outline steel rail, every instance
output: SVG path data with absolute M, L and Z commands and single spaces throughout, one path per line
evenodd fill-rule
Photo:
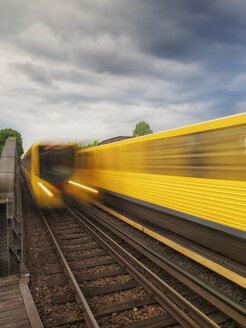
M 215 287 L 202 280 L 173 262 L 162 256 L 157 252 L 153 249 L 148 247 L 137 240 L 135 236 L 131 237 L 131 234 L 127 233 L 127 235 L 123 230 L 119 230 L 119 229 L 96 212 L 89 208 L 83 204 L 80 204 L 83 209 L 92 216 L 98 222 L 102 224 L 102 220 L 104 226 L 124 240 L 140 252 L 149 259 L 190 288 L 193 290 L 231 318 L 246 327 L 246 310 L 244 306 L 230 298 L 222 292 Z
M 148 268 L 117 243 L 103 231 L 77 210 L 73 210 L 69 208 L 70 213 L 74 215 L 83 227 L 90 231 L 96 238 L 100 240 L 117 259 L 120 262 L 127 267 L 130 272 L 145 288 L 148 287 L 154 294 L 156 299 L 170 314 L 176 320 L 185 328 L 195 327 L 218 328 L 219 326 L 176 291 Z M 139 266 L 143 271 L 148 273 L 164 290 L 163 292 L 156 286 L 152 283 L 124 257 L 119 252 L 120 249 L 127 258 L 132 260 L 134 264 Z M 114 245 L 119 250 L 116 250 L 98 234 L 98 232 Z
M 26 179 L 25 180 L 26 182 L 36 207 L 39 212 L 41 217 L 49 232 L 52 240 L 59 255 L 63 264 L 68 277 L 72 285 L 71 285 L 76 294 L 78 302 L 82 309 L 84 318 L 88 327 L 91 328 L 99 328 L 99 326 L 86 300 L 77 282 L 75 277 L 72 272 L 67 261 L 66 260 L 60 247 L 42 211 L 39 206 L 30 186 Z
M 87 302 L 83 294 L 69 265 L 65 258 L 61 249 L 51 229 L 51 228 L 44 215 L 41 210 L 41 212 L 42 218 L 49 232 L 53 242 L 58 252 L 62 262 L 64 266 L 68 276 L 72 284 L 72 286 L 80 303 L 83 310 L 83 314 L 86 322 L 89 328 L 99 328 L 99 326 Z

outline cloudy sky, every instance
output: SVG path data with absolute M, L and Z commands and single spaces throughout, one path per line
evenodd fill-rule
M 57 1 L 43 0 L 0 0 L 0 129 L 9 127 L 20 131 L 23 137 L 25 150 L 35 141 L 40 138 L 58 138 L 64 140 L 78 140 L 85 143 L 96 139 L 101 140 L 120 135 L 131 135 L 136 123 L 142 120 L 147 121 L 155 132 L 238 113 L 246 111 L 246 0 L 240 0 L 184 0 L 61 0 Z

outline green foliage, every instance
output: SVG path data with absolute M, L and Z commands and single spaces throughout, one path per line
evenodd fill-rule
M 96 146 L 100 143 L 99 142 L 98 140 L 94 140 L 94 142 L 92 143 L 88 143 L 88 145 L 81 148 L 87 148 Z
M 133 132 L 133 135 L 134 137 L 141 136 L 153 133 L 153 132 L 150 128 L 149 124 L 144 121 L 140 121 L 142 122 L 137 123 L 135 128 Z
M 18 154 L 19 158 L 24 152 L 23 150 L 22 139 L 21 134 L 17 131 L 10 128 L 6 129 L 4 129 L 0 130 L 0 157 L 5 143 L 5 142 L 8 137 L 17 137 L 18 149 Z

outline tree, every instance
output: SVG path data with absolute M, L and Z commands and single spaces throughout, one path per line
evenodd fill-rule
M 0 130 L 0 156 L 1 156 L 5 142 L 8 137 L 17 137 L 17 146 L 18 154 L 19 158 L 24 152 L 23 150 L 22 139 L 21 134 L 17 131 L 10 128 L 6 129 L 4 129 Z
M 133 132 L 133 135 L 134 137 L 141 136 L 153 133 L 153 132 L 150 128 L 149 124 L 144 121 L 140 121 L 142 122 L 137 123 L 135 128 Z

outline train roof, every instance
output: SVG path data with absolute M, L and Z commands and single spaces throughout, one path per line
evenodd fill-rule
M 37 147 L 42 146 L 52 146 L 49 148 L 56 147 L 66 147 L 70 146 L 78 148 L 76 147 L 78 147 L 77 143 L 74 142 L 74 143 L 63 144 L 55 143 L 41 142 L 38 141 L 34 143 L 22 157 L 23 158 L 32 150 Z
M 237 125 L 246 124 L 246 113 L 242 113 L 240 114 L 234 115 L 217 119 L 199 123 L 194 124 L 187 126 L 172 129 L 164 131 L 137 137 L 125 140 L 118 141 L 110 143 L 87 148 L 80 150 L 80 152 L 84 152 L 93 151 L 97 149 L 106 149 L 113 146 L 119 145 L 136 143 L 144 141 L 149 141 L 162 138 L 172 137 L 189 134 L 224 128 L 233 126 Z

